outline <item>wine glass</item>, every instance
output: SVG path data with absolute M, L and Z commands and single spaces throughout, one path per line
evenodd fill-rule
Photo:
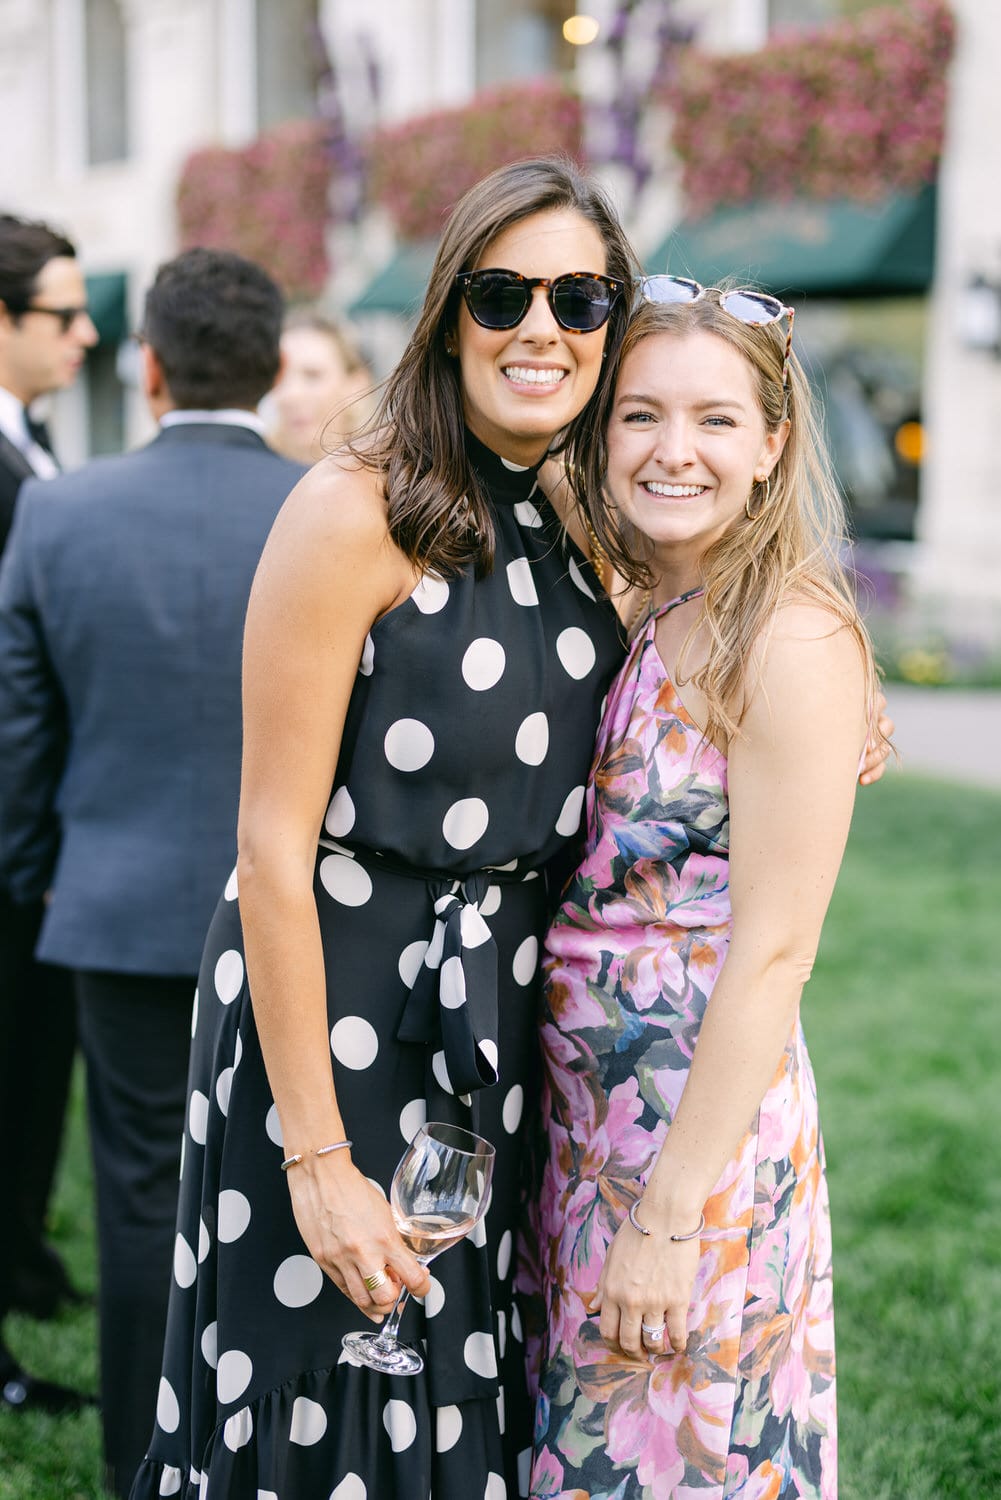
M 487 1206 L 495 1156 L 494 1147 L 487 1141 L 457 1126 L 431 1121 L 419 1128 L 397 1167 L 390 1189 L 390 1204 L 399 1233 L 423 1266 L 466 1236 L 482 1218 Z M 350 1332 L 342 1338 L 343 1347 L 361 1363 L 380 1372 L 408 1375 L 421 1372 L 425 1363 L 419 1351 L 398 1338 L 399 1323 L 409 1292 L 404 1285 L 386 1324 L 377 1332 Z

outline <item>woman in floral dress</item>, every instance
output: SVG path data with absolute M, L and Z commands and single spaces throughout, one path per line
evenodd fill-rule
M 616 387 L 602 411 L 606 440 L 571 470 L 582 505 L 599 492 L 603 466 L 611 507 L 589 506 L 603 549 L 649 605 L 607 701 L 586 801 L 587 845 L 546 941 L 544 1177 L 524 1266 L 526 1287 L 542 1272 L 533 1496 L 540 1500 L 764 1500 L 837 1495 L 830 1222 L 813 1076 L 798 1011 L 845 842 L 876 683 L 870 647 L 836 561 L 839 509 L 778 301 L 754 302 L 651 277 L 647 299 L 693 297 L 684 305 L 643 305 L 627 331 Z

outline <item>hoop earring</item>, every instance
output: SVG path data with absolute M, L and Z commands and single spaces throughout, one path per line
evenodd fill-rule
M 765 476 L 755 480 L 755 486 L 759 487 L 763 484 L 765 488 L 763 498 L 758 488 L 757 503 L 753 509 L 751 503 L 754 490 L 747 498 L 745 502 L 745 512 L 749 521 L 757 519 L 768 507 L 770 500 L 770 476 Z

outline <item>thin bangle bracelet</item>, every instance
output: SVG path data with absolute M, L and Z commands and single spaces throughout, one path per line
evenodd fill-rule
M 322 1157 L 341 1149 L 350 1148 L 354 1143 L 350 1140 L 346 1139 L 313 1150 L 312 1154 Z M 282 1161 L 281 1166 L 282 1172 L 287 1172 L 289 1168 L 302 1162 L 306 1153 L 297 1153 Z
M 686 1234 L 671 1234 L 667 1237 L 673 1242 L 683 1242 L 692 1240 L 700 1236 L 705 1227 L 705 1216 L 703 1211 L 700 1215 L 700 1221 L 695 1230 Z M 653 1232 L 638 1221 L 636 1217 L 636 1210 L 642 1199 L 636 1199 L 630 1207 L 628 1214 L 629 1221 L 634 1228 L 644 1236 L 650 1236 Z

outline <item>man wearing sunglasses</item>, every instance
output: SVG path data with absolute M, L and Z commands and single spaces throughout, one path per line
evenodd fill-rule
M 43 910 L 43 901 L 17 902 L 0 883 L 0 1170 L 4 1184 L 5 1224 L 0 1240 L 0 1332 L 8 1310 L 18 1309 L 46 1318 L 64 1301 L 77 1299 L 61 1261 L 42 1236 L 60 1142 L 75 1039 L 71 982 L 67 970 L 36 962 L 33 956 Z M 72 384 L 98 336 L 86 309 L 84 282 L 72 243 L 47 225 L 0 213 L 0 553 L 4 547 L 21 485 L 29 478 L 50 479 L 59 472 L 44 425 L 33 420 L 30 407 L 37 398 Z M 25 1373 L 0 1337 L 0 1409 L 14 1412 L 71 1410 L 81 1404 L 79 1393 Z

